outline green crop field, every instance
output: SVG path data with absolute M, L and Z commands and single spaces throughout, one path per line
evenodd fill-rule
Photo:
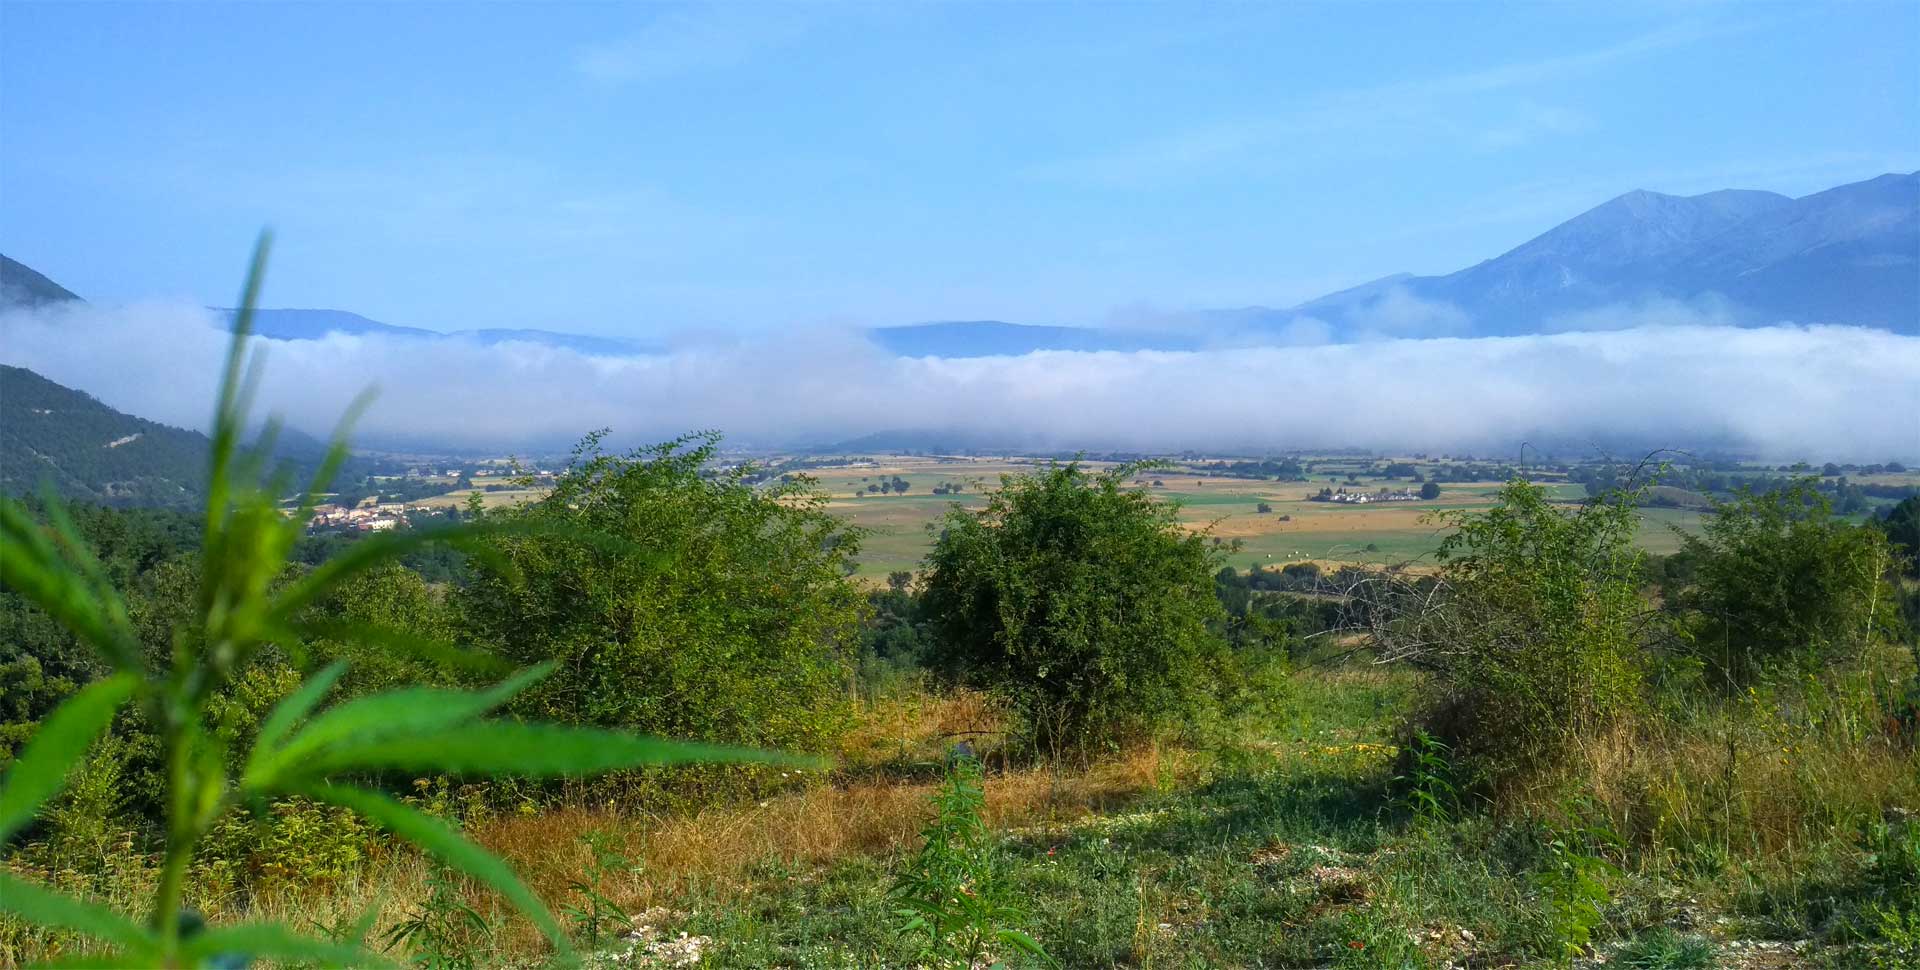
M 1343 465 L 1320 464 L 1311 483 L 1210 477 L 1183 470 L 1144 471 L 1134 480 L 1155 494 L 1180 505 L 1182 522 L 1239 546 L 1227 558 L 1238 567 L 1302 560 L 1383 563 L 1429 560 L 1448 530 L 1434 514 L 1489 507 L 1501 482 L 1443 483 L 1441 496 L 1435 500 L 1354 505 L 1310 501 L 1327 483 L 1327 473 L 1362 469 L 1366 462 Z M 861 465 L 813 469 L 808 472 L 832 497 L 832 510 L 866 531 L 857 575 L 876 580 L 895 570 L 916 570 L 932 543 L 939 519 L 954 505 L 977 509 L 1001 475 L 1031 470 L 1038 462 L 1027 460 L 948 461 L 896 456 Z M 1644 509 L 1640 540 L 1650 552 L 1669 553 L 1679 547 L 1672 527 L 1695 530 L 1701 518 L 1698 510 Z M 905 494 L 868 492 L 868 487 L 897 477 L 910 484 Z M 1352 490 L 1401 489 L 1411 483 L 1368 478 Z M 1572 501 L 1586 495 L 1578 484 L 1552 484 L 1556 497 Z M 934 485 L 959 482 L 964 490 L 956 495 L 932 495 Z M 1109 463 L 1087 462 L 1104 469 Z M 1272 511 L 1257 511 L 1264 502 Z

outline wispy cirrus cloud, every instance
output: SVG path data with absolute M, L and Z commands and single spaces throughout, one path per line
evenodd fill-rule
M 807 23 L 794 8 L 773 4 L 744 4 L 707 3 L 658 9 L 652 20 L 626 35 L 589 46 L 577 53 L 573 66 L 581 74 L 597 82 L 613 84 L 645 81 L 735 66 L 794 41 L 806 31 Z
M 1309 137 L 1372 131 L 1420 131 L 1456 137 L 1477 150 L 1500 150 L 1527 143 L 1544 136 L 1583 133 L 1598 127 L 1595 120 L 1568 106 L 1524 101 L 1495 111 L 1496 122 L 1473 124 L 1451 121 L 1443 110 L 1467 99 L 1513 91 L 1588 72 L 1662 50 L 1677 48 L 1743 28 L 1685 22 L 1602 47 L 1541 59 L 1323 94 L 1285 111 L 1200 124 L 1097 153 L 1054 160 L 1032 167 L 1027 174 L 1045 180 L 1127 187 L 1173 178 L 1183 178 L 1248 157 L 1285 154 Z

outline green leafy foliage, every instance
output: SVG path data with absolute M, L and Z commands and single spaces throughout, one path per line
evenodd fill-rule
M 1895 554 L 1900 557 L 1903 574 L 1913 578 L 1920 578 L 1920 497 L 1908 497 L 1895 504 L 1876 522 L 1886 535 Z
M 1717 502 L 1700 535 L 1686 537 L 1686 547 L 1696 561 L 1694 582 L 1679 595 L 1677 604 L 1686 616 L 1691 652 L 1707 665 L 1709 683 L 1728 688 L 1740 688 L 1772 672 L 1807 673 L 1858 655 L 1878 632 L 1891 629 L 1898 601 L 1884 578 L 1895 562 L 1884 532 L 1834 518 L 1829 500 L 1808 480 L 1791 486 L 1762 493 L 1744 492 L 1730 502 Z
M 845 720 L 847 683 L 864 595 L 848 578 L 858 536 L 825 510 L 825 497 L 800 477 L 762 489 L 747 484 L 748 468 L 708 474 L 718 439 L 708 434 L 618 455 L 603 453 L 596 434 L 583 443 L 545 500 L 489 519 L 529 530 L 492 539 L 495 561 L 453 599 L 477 639 L 516 663 L 556 662 L 555 674 L 517 700 L 512 710 L 524 715 L 718 742 L 822 750 Z
M 892 892 L 902 935 L 922 938 L 922 956 L 942 968 L 973 968 L 987 965 L 995 951 L 1017 950 L 1047 960 L 1041 947 L 1019 927 L 1024 920 L 999 873 L 994 841 L 983 820 L 984 795 L 981 766 L 972 756 L 958 755 L 949 760 L 943 785 L 932 798 L 936 814 L 923 832 L 923 847 L 897 879 Z
M 482 941 L 491 936 L 494 928 L 486 918 L 464 900 L 458 878 L 446 867 L 436 867 L 428 877 L 428 895 L 422 903 L 388 931 L 385 941 L 388 949 L 405 946 L 413 952 L 408 964 L 420 970 L 472 970 L 481 965 L 478 956 Z
M 1 875 L 0 908 L 37 925 L 79 931 L 121 949 L 116 959 L 132 964 L 180 965 L 218 954 L 343 962 L 371 959 L 359 950 L 264 923 L 195 932 L 182 912 L 183 881 L 198 846 L 237 807 L 298 794 L 354 811 L 498 891 L 534 920 L 562 953 L 571 949 L 552 916 L 506 865 L 447 825 L 380 794 L 337 781 L 337 776 L 390 768 L 546 775 L 581 774 L 666 762 L 765 756 L 628 735 L 481 719 L 549 671 L 541 666 L 479 692 L 412 687 L 354 699 L 315 714 L 348 665 L 338 660 L 287 693 L 248 731 L 224 730 L 216 701 L 270 652 L 308 661 L 307 611 L 356 577 L 430 540 L 470 544 L 482 529 L 459 526 L 365 539 L 304 574 L 288 570 L 292 554 L 320 491 L 346 457 L 342 433 L 291 516 L 280 507 L 292 484 L 267 468 L 275 427 L 251 450 L 239 445 L 258 372 L 243 366 L 251 312 L 266 257 L 262 242 L 245 287 L 214 420 L 197 582 L 174 617 L 164 654 L 149 650 L 119 590 L 58 499 L 44 499 L 44 523 L 11 499 L 0 504 L 0 583 L 59 622 L 113 672 L 68 697 L 43 719 L 9 766 L 0 794 L 0 839 L 19 831 L 65 783 L 71 767 L 130 702 L 157 734 L 162 759 L 165 848 L 149 920 L 144 928 L 108 910 Z M 360 628 L 379 640 L 377 626 Z
M 1202 712 L 1209 697 L 1207 671 L 1224 646 L 1214 631 L 1224 618 L 1212 581 L 1220 560 L 1205 536 L 1189 532 L 1177 522 L 1174 507 L 1126 485 L 1137 469 L 1123 467 L 1099 475 L 1067 463 L 1028 475 L 1005 477 L 980 511 L 953 508 L 928 559 L 921 604 L 937 642 L 935 662 L 959 680 L 1000 693 L 1018 705 L 1041 746 L 1065 749 L 1116 744 Z
M 1454 772 L 1448 756 L 1448 746 L 1424 730 L 1416 729 L 1404 755 L 1408 765 L 1405 773 L 1394 779 L 1406 787 L 1404 798 L 1411 815 L 1424 823 L 1445 825 L 1453 820 L 1458 808 L 1458 791 L 1452 780 Z
M 1497 506 L 1482 513 L 1455 512 L 1441 518 L 1457 529 L 1441 546 L 1446 607 L 1424 614 L 1425 660 L 1437 668 L 1439 695 L 1426 727 L 1451 745 L 1471 784 L 1492 784 L 1553 762 L 1574 740 L 1594 734 L 1635 709 L 1641 698 L 1641 654 L 1647 610 L 1638 593 L 1637 570 L 1640 557 L 1632 543 L 1636 522 L 1630 496 L 1622 495 L 1569 508 L 1551 504 L 1544 488 L 1516 479 L 1501 489 Z
M 578 899 L 562 911 L 589 952 L 596 950 L 619 929 L 630 924 L 630 916 L 607 892 L 606 887 L 610 879 L 620 873 L 633 871 L 634 867 L 613 845 L 611 838 L 604 832 L 589 832 L 579 839 L 591 854 L 578 877 L 569 881 L 569 890 Z
M 1621 875 L 1621 871 L 1602 852 L 1618 846 L 1620 839 L 1604 826 L 1584 820 L 1585 805 L 1565 808 L 1563 818 L 1551 826 L 1546 842 L 1546 865 L 1534 878 L 1540 898 L 1543 932 L 1565 964 L 1588 951 L 1597 929 L 1606 923 L 1607 906 L 1613 901 L 1613 884 Z

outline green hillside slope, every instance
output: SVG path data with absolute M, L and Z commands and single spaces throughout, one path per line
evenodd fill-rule
M 196 502 L 203 491 L 208 438 L 197 432 L 171 427 L 118 412 L 85 393 L 60 385 L 24 368 L 0 365 L 0 491 L 16 494 L 37 490 L 46 479 L 63 495 L 112 504 L 174 506 Z

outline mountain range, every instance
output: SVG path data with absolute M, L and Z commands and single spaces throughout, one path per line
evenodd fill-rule
M 1351 341 L 1380 336 L 1497 336 L 1629 325 L 1647 308 L 1684 308 L 1742 326 L 1784 322 L 1848 324 L 1920 334 L 1920 173 L 1889 174 L 1796 198 L 1765 191 L 1724 190 L 1686 197 L 1636 190 L 1599 205 L 1498 256 L 1440 277 L 1395 274 L 1284 309 L 1256 306 L 1181 314 L 1159 330 L 1069 327 L 986 320 L 949 321 L 874 328 L 866 332 L 876 345 L 899 356 L 980 357 L 1041 351 L 1176 351 L 1218 346 Z M 658 353 L 660 348 L 634 341 L 533 329 L 477 329 L 447 333 L 383 323 L 344 310 L 262 309 L 255 315 L 256 332 L 283 340 L 313 340 L 332 334 L 379 335 L 482 343 L 527 342 L 604 357 Z M 0 255 L 0 304 L 42 305 L 78 298 L 46 276 Z
M 622 339 L 565 333 L 538 329 L 483 328 L 446 332 L 387 324 L 347 311 L 324 309 L 260 308 L 255 311 L 253 323 L 254 332 L 266 337 L 284 340 L 317 340 L 332 334 L 361 335 L 381 335 L 410 338 L 463 340 L 484 345 L 518 342 L 568 349 L 595 356 L 632 356 L 660 352 L 655 346 Z M 232 309 L 217 308 L 217 312 L 231 316 Z
M 1620 326 L 1638 319 L 1635 310 L 1678 304 L 1748 327 L 1781 322 L 1850 324 L 1920 335 L 1920 173 L 1884 175 L 1797 198 L 1764 191 L 1724 190 L 1686 197 L 1636 190 L 1603 203 L 1494 258 L 1444 276 L 1392 275 L 1287 308 L 1250 307 L 1185 314 L 1166 331 L 1030 327 L 994 322 L 877 328 L 873 338 L 886 348 L 911 356 L 975 356 L 1047 350 L 1197 349 L 1208 346 L 1315 341 L 1347 342 L 1372 336 L 1496 336 Z

